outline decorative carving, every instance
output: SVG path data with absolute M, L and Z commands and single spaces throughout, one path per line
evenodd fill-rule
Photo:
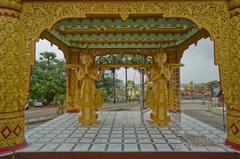
M 166 3 L 166 1 L 154 1 L 150 3 L 147 1 L 89 1 L 74 1 L 74 3 L 69 1 L 24 1 L 23 6 L 22 17 L 23 21 L 25 47 L 26 58 L 33 64 L 34 45 L 42 31 L 46 29 L 49 29 L 58 21 L 65 18 L 82 18 L 87 17 L 84 15 L 93 14 L 112 14 L 119 15 L 125 20 L 129 15 L 134 14 L 157 14 L 162 15 L 165 17 L 177 17 L 186 18 L 191 20 L 197 24 L 201 28 L 205 28 L 210 34 L 212 38 L 215 42 L 216 58 L 216 63 L 220 63 L 222 60 L 222 55 L 227 53 L 227 42 L 226 44 L 227 36 L 228 16 L 229 16 L 227 8 L 228 4 L 224 1 L 170 1 Z M 76 8 L 78 9 L 71 9 Z
M 169 101 L 170 111 L 173 112 L 181 112 L 180 101 L 180 69 L 178 68 L 173 71 L 171 79 L 169 85 Z
M 240 74 L 240 23 L 240 1 L 235 0 L 232 2 L 237 2 L 239 3 L 235 3 L 235 7 L 238 6 L 239 8 L 234 8 L 236 9 L 231 10 L 230 29 L 230 45 L 228 59 L 229 57 L 229 63 L 224 63 L 223 67 L 223 70 L 227 72 L 227 77 L 223 77 L 227 80 L 227 85 L 225 85 L 224 92 L 224 94 L 226 101 L 225 101 L 228 107 L 227 116 L 227 125 L 228 129 L 227 138 L 225 143 L 233 148 L 238 149 L 239 151 L 240 147 L 240 80 L 239 82 Z
M 79 112 L 79 107 L 78 109 L 74 103 L 74 100 L 75 94 L 77 90 L 76 89 L 80 88 L 80 83 L 77 79 L 77 77 L 75 71 L 71 69 L 68 69 L 67 84 L 67 112 L 70 113 Z M 80 53 L 76 53 L 70 52 L 69 55 L 69 59 L 68 64 L 73 64 L 78 65 L 80 60 Z
M 28 90 L 24 90 L 22 87 L 23 84 L 28 84 L 22 79 L 26 77 L 29 78 L 29 77 L 23 69 L 23 65 L 25 64 L 23 57 L 23 46 L 21 26 L 21 21 L 19 20 L 20 12 L 16 9 L 20 9 L 20 0 L 4 0 L 0 2 L 0 89 L 0 149 L 0 153 L 4 148 L 25 143 L 24 130 L 24 113 L 23 111 L 27 96 Z
M 14 112 L 9 113 L 5 113 L 6 117 L 7 118 L 4 118 L 0 117 L 0 151 L 2 147 L 14 146 L 15 145 L 25 142 L 24 131 L 24 113 L 25 112 L 21 111 L 22 116 L 18 116 L 16 115 L 20 113 L 19 112 L 13 113 Z M 13 117 L 11 117 L 7 116 L 7 114 L 11 116 L 15 116 Z

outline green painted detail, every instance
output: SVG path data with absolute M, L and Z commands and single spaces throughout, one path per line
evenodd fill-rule
M 52 30 L 49 31 L 53 36 L 62 41 L 68 46 L 83 48 L 89 47 L 90 48 L 159 48 L 163 47 L 164 48 L 177 46 L 192 36 L 199 31 L 198 27 L 194 23 L 189 20 L 184 19 L 168 18 L 130 18 L 124 21 L 119 18 L 89 18 L 85 19 L 68 19 L 62 20 L 55 24 Z

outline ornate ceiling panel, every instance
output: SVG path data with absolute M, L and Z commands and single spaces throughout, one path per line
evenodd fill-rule
M 68 19 L 62 20 L 55 24 L 53 28 L 49 32 L 56 38 L 64 42 L 67 46 L 79 48 L 146 48 L 166 48 L 178 46 L 180 44 L 191 37 L 199 31 L 198 27 L 193 23 L 189 20 L 176 18 L 146 17 L 135 17 L 129 18 L 125 21 L 120 18 L 116 17 L 91 17 L 93 18 L 79 19 Z

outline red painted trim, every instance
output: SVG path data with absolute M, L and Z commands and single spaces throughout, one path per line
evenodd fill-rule
M 10 153 L 17 150 L 22 149 L 28 146 L 28 144 L 25 140 L 24 142 L 13 146 L 4 147 L 0 147 L 0 155 L 1 155 L 5 154 Z
M 226 139 L 224 144 L 229 147 L 237 151 L 240 151 L 240 144 L 237 144 L 230 141 Z
M 8 17 L 15 18 L 19 19 L 20 17 L 14 14 L 10 14 L 6 13 L 2 14 L 0 12 L 0 16 Z
M 78 113 L 80 111 L 76 109 L 72 110 L 68 110 L 65 112 L 70 113 Z

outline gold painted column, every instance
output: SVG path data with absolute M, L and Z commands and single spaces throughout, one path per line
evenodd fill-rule
M 67 80 L 67 112 L 70 113 L 74 113 L 79 112 L 79 108 L 74 104 L 74 98 L 76 91 L 77 88 L 76 85 L 80 88 L 80 83 L 77 84 L 77 82 L 78 82 L 77 78 L 76 73 L 74 70 L 70 69 L 68 69 Z M 69 52 L 69 59 L 68 64 L 79 64 L 80 58 L 80 57 L 79 53 L 77 53 Z M 80 100 L 80 97 L 79 98 Z
M 238 0 L 234 0 L 230 2 L 230 7 L 231 7 L 230 11 L 231 15 L 230 22 L 230 47 L 228 57 L 229 55 L 229 64 L 227 65 L 223 65 L 223 70 L 227 71 L 228 73 L 227 82 L 227 86 L 224 82 L 225 89 L 223 86 L 224 95 L 226 104 L 227 104 L 227 138 L 225 142 L 225 144 L 236 150 L 240 150 L 240 79 L 240 26 L 240 1 Z
M 25 141 L 24 130 L 24 106 L 27 94 L 24 90 L 22 85 L 23 78 L 25 74 L 23 67 L 23 36 L 22 36 L 20 16 L 21 10 L 21 0 L 1 0 L 0 3 L 0 154 L 5 153 L 11 151 L 15 149 L 21 148 L 27 145 Z
M 180 69 L 178 68 L 176 69 L 174 69 L 169 85 L 169 107 L 170 107 L 169 111 L 172 112 L 181 112 L 180 101 L 180 90 L 181 92 L 180 87 Z
M 180 101 L 180 68 L 175 68 L 172 73 L 170 82 L 169 82 L 168 86 L 169 98 L 169 103 L 168 101 L 169 106 L 169 110 L 170 112 L 174 112 L 176 113 L 181 112 Z M 178 50 L 174 50 L 176 51 L 168 52 L 168 63 L 179 64 L 180 64 L 180 60 Z

